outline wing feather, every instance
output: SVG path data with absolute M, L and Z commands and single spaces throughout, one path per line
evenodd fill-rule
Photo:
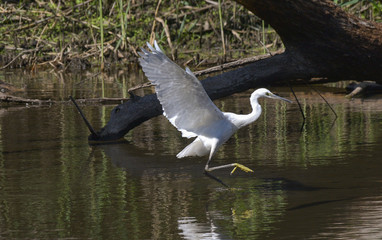
M 199 80 L 195 76 L 188 68 L 184 70 L 166 56 L 161 50 L 156 42 L 154 44 L 155 48 L 149 44 L 147 44 L 151 52 L 143 49 L 140 54 L 141 58 L 139 60 L 146 77 L 154 84 L 157 96 L 163 108 L 164 114 L 173 125 L 180 131 L 184 137 L 194 137 L 198 135 L 202 135 L 208 131 L 208 126 L 212 126 L 216 122 L 224 118 L 223 114 L 210 99 Z

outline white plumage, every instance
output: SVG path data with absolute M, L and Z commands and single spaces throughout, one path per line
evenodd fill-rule
M 209 164 L 212 157 L 221 145 L 229 139 L 239 128 L 243 127 L 256 120 L 261 115 L 261 107 L 258 102 L 258 97 L 265 97 L 279 99 L 289 102 L 290 101 L 273 94 L 268 90 L 264 88 L 259 89 L 253 92 L 250 98 L 250 102 L 253 110 L 250 114 L 244 115 L 240 115 L 232 113 L 221 112 L 211 100 L 204 89 L 201 83 L 194 75 L 189 68 L 183 69 L 167 57 L 161 50 L 155 40 L 154 44 L 155 48 L 147 43 L 150 52 L 142 48 L 139 61 L 146 76 L 155 86 L 155 90 L 158 98 L 163 108 L 164 116 L 181 132 L 183 137 L 191 138 L 196 137 L 194 141 L 182 150 L 177 156 L 179 158 L 190 156 L 203 156 L 209 154 L 209 158 L 205 167 L 206 171 L 229 167 L 235 167 L 234 170 L 238 167 L 245 171 L 253 171 L 248 168 L 238 163 L 234 163 L 210 168 Z

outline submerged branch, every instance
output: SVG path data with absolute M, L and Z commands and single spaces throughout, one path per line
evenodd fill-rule
M 91 133 L 96 137 L 98 136 L 94 129 L 87 119 L 83 113 L 81 109 L 78 105 L 75 100 L 72 96 L 69 96 L 70 99 L 73 103 L 81 116 L 88 128 Z
M 0 103 L 10 103 L 21 104 L 42 105 L 49 105 L 61 103 L 68 103 L 68 101 L 66 100 L 54 100 L 30 99 L 11 95 L 2 93 L 0 93 Z M 76 99 L 77 102 L 81 104 L 105 104 L 105 105 L 109 104 L 113 105 L 118 104 L 122 104 L 125 102 L 129 101 L 131 99 L 125 98 L 89 98 L 85 99 Z

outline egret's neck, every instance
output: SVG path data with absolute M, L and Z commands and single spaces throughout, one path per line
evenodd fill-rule
M 257 120 L 261 114 L 262 109 L 261 108 L 260 104 L 258 103 L 257 98 L 252 98 L 251 96 L 250 102 L 251 100 L 252 112 L 249 114 L 242 115 L 230 113 L 224 113 L 227 117 L 237 128 L 241 128 Z
M 251 113 L 247 115 L 248 119 L 248 123 L 244 125 L 247 125 L 257 120 L 261 114 L 262 110 L 261 106 L 258 102 L 258 97 L 255 97 L 251 96 L 250 101 L 252 107 L 252 111 Z

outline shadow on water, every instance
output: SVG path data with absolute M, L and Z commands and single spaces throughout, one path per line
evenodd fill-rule
M 149 171 L 152 173 L 159 172 L 157 173 L 166 172 L 179 172 L 196 173 L 200 174 L 203 173 L 201 165 L 196 164 L 189 160 L 183 161 L 179 161 L 173 156 L 158 156 L 145 154 L 143 149 L 138 148 L 128 142 L 122 142 L 120 143 L 108 144 L 104 144 L 96 146 L 96 148 L 101 148 L 110 159 L 112 164 L 127 171 L 131 174 L 138 177 L 142 176 L 145 172 Z
M 155 171 L 159 171 L 163 170 L 172 172 L 173 171 L 180 171 L 199 175 L 202 173 L 209 178 L 217 182 L 228 189 L 229 187 L 227 184 L 213 174 L 204 171 L 203 166 L 199 161 L 196 163 L 189 159 L 182 160 L 180 161 L 171 156 L 172 159 L 170 163 L 164 162 L 153 156 L 142 155 L 142 150 L 135 147 L 126 141 L 126 142 L 103 144 L 99 144 L 98 147 L 103 149 L 103 150 L 108 157 L 110 157 L 111 161 L 114 165 L 123 169 L 139 177 L 146 171 L 150 169 L 155 169 Z M 152 161 L 148 160 L 152 159 Z
M 347 201 L 353 200 L 356 198 L 347 198 L 345 199 L 328 200 L 323 201 L 319 201 L 306 204 L 302 204 L 302 205 L 287 209 L 288 211 L 297 210 L 305 208 L 314 207 L 319 205 L 333 203 Z
M 231 187 L 229 186 L 220 179 L 219 178 L 215 176 L 211 173 L 205 171 L 204 174 L 208 177 L 223 185 L 224 187 L 229 188 Z
M 265 178 L 261 180 L 265 183 L 257 187 L 259 187 L 268 188 L 273 191 L 283 190 L 284 191 L 315 191 L 323 189 L 327 189 L 323 187 L 315 187 L 306 185 L 298 181 L 285 178 L 281 177 L 277 177 L 275 178 Z
M 110 159 L 112 164 L 129 172 L 133 175 L 139 177 L 143 175 L 145 171 L 158 172 L 164 171 L 169 172 L 175 172 L 180 171 L 199 176 L 202 173 L 209 178 L 217 182 L 227 188 L 231 188 L 228 184 L 214 174 L 203 171 L 203 164 L 198 161 L 193 161 L 197 158 L 180 159 L 182 160 L 177 159 L 173 156 L 169 156 L 170 161 L 163 161 L 160 157 L 144 154 L 142 154 L 142 150 L 127 141 L 122 142 L 93 145 L 98 148 L 101 148 Z M 276 176 L 275 178 L 257 178 L 262 183 L 255 186 L 251 186 L 252 188 L 261 189 L 269 191 L 315 191 L 329 188 L 323 187 L 315 187 L 306 185 L 298 181 Z M 250 174 L 241 174 L 241 177 L 245 176 L 249 178 L 256 178 L 256 175 Z M 223 171 L 228 175 L 228 171 Z

